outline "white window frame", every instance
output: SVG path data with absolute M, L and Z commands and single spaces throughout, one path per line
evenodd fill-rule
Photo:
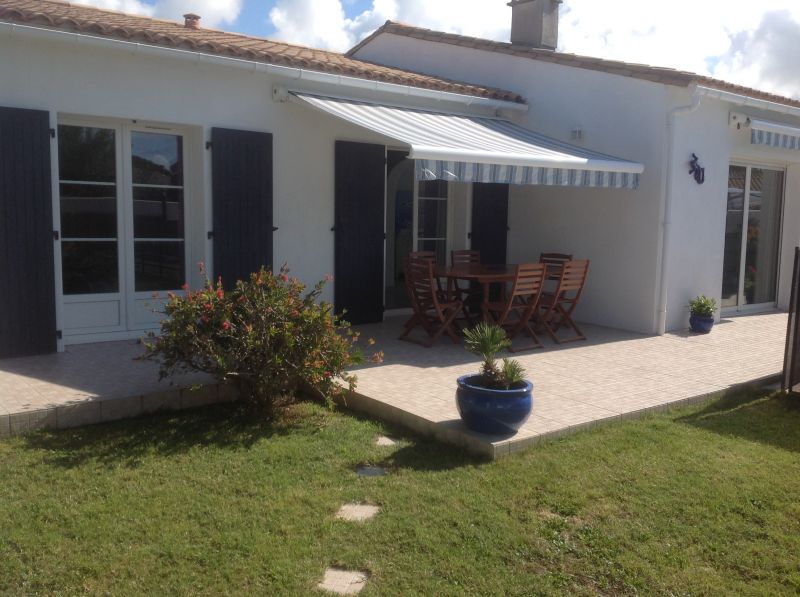
M 740 252 L 739 283 L 737 291 L 737 305 L 720 308 L 720 316 L 730 316 L 756 313 L 773 310 L 777 305 L 781 284 L 780 276 L 782 255 L 783 233 L 786 205 L 787 168 L 785 164 L 780 164 L 750 160 L 731 159 L 729 167 L 742 167 L 746 169 L 742 216 L 742 236 Z M 776 277 L 775 300 L 770 302 L 750 304 L 743 304 L 745 276 L 742 275 L 745 266 L 747 242 L 747 224 L 745 220 L 748 216 L 750 201 L 752 168 L 781 172 L 783 176 L 783 187 L 781 191 L 780 220 L 779 224 L 777 261 L 775 265 L 777 273 Z
M 119 290 L 115 293 L 75 295 L 64 295 L 61 250 L 62 235 L 55 241 L 56 297 L 59 329 L 63 329 L 63 344 L 69 344 L 138 338 L 143 332 L 159 328 L 158 322 L 136 325 L 133 320 L 137 301 L 153 298 L 153 291 L 135 292 L 135 280 L 133 222 L 133 203 L 131 133 L 137 131 L 181 136 L 183 149 L 183 207 L 184 281 L 190 280 L 190 266 L 195 256 L 191 244 L 192 234 L 191 227 L 195 217 L 195 210 L 204 208 L 196 205 L 192 197 L 200 197 L 201 185 L 194 177 L 192 167 L 197 157 L 190 127 L 145 121 L 132 121 L 109 118 L 55 114 L 55 129 L 60 125 L 103 128 L 115 130 L 118 264 Z M 64 330 L 63 305 L 78 303 L 118 301 L 120 325 L 79 328 Z M 55 230 L 60 230 L 60 185 L 58 159 L 58 144 L 56 139 L 51 156 L 51 171 L 53 175 L 53 217 Z M 162 294 L 168 291 L 181 292 L 181 289 L 163 289 Z

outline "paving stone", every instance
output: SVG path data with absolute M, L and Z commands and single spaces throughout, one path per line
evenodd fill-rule
M 362 466 L 358 467 L 356 471 L 359 476 L 368 477 L 379 477 L 384 476 L 388 474 L 388 472 L 385 468 L 377 466 Z
M 379 436 L 376 440 L 375 444 L 378 446 L 394 446 L 397 442 L 389 437 L 385 436 Z
M 71 428 L 91 424 L 97 423 L 101 421 L 101 406 L 100 401 L 96 400 L 95 401 L 83 402 L 67 405 L 59 406 L 56 410 L 57 425 L 59 429 Z
M 142 396 L 133 396 L 125 398 L 112 398 L 101 401 L 101 417 L 103 421 L 112 421 L 121 419 L 134 417 L 142 414 Z
M 181 406 L 181 397 L 179 389 L 171 389 L 171 390 L 147 393 L 142 396 L 142 412 L 147 413 L 154 413 L 164 411 L 173 411 L 180 410 Z
M 181 409 L 194 408 L 204 406 L 218 402 L 218 389 L 217 384 L 208 384 L 195 388 L 190 387 L 181 389 L 180 393 Z
M 321 590 L 338 594 L 358 594 L 364 587 L 369 577 L 365 573 L 357 571 L 351 571 L 335 568 L 330 568 L 325 571 L 324 579 L 319 583 L 318 588 Z
M 381 507 L 361 504 L 344 504 L 339 510 L 336 515 L 336 518 L 348 521 L 357 522 L 362 522 L 373 518 L 380 512 L 380 508 Z

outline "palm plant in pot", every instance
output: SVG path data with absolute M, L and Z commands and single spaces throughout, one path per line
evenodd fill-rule
M 691 330 L 697 333 L 709 333 L 714 325 L 714 314 L 717 309 L 717 304 L 715 299 L 700 294 L 689 302 L 690 316 L 690 324 Z
M 533 384 L 525 378 L 525 370 L 518 361 L 510 359 L 497 360 L 496 354 L 512 345 L 505 332 L 500 326 L 482 323 L 472 329 L 464 330 L 465 348 L 482 359 L 481 373 L 462 376 L 457 379 L 458 388 L 456 394 L 457 406 L 462 420 L 469 429 L 483 433 L 501 435 L 515 434 L 531 414 Z

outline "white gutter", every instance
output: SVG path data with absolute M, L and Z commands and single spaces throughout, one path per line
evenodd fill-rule
M 120 40 L 77 33 L 5 22 L 0 22 L 0 31 L 4 31 L 10 36 L 21 36 L 30 38 L 72 42 L 104 48 L 124 50 L 136 55 L 174 58 L 197 64 L 209 64 L 237 68 L 257 74 L 266 74 L 285 78 L 295 81 L 305 81 L 355 90 L 369 91 L 389 94 L 394 96 L 415 98 L 482 108 L 494 111 L 505 110 L 516 112 L 527 112 L 529 105 L 513 102 L 442 91 L 326 73 L 299 68 L 276 65 L 250 60 L 215 55 L 199 52 Z
M 734 104 L 738 106 L 747 106 L 762 110 L 771 111 L 794 116 L 800 117 L 800 108 L 765 100 L 753 98 L 748 96 L 702 86 L 697 86 L 696 90 L 700 95 L 725 102 Z
M 692 113 L 699 107 L 703 94 L 696 85 L 691 85 L 692 100 L 690 104 L 673 108 L 667 115 L 666 150 L 667 159 L 666 166 L 666 171 L 662 184 L 661 215 L 661 248 L 659 262 L 660 279 L 659 284 L 659 299 L 657 313 L 656 331 L 658 335 L 664 335 L 666 331 L 669 261 L 669 251 L 671 243 L 672 213 L 672 190 L 674 142 L 674 129 L 677 116 Z

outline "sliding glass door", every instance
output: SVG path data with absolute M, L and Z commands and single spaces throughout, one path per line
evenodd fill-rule
M 148 327 L 158 321 L 152 293 L 178 290 L 186 281 L 183 136 L 168 129 L 153 130 L 117 124 L 104 125 L 78 122 L 63 122 L 58 127 L 61 240 L 61 271 L 65 335 L 124 332 Z
M 722 307 L 727 310 L 742 310 L 751 306 L 770 306 L 776 303 L 779 253 L 784 184 L 784 175 L 782 171 L 742 165 L 731 165 L 729 172 L 722 292 Z

